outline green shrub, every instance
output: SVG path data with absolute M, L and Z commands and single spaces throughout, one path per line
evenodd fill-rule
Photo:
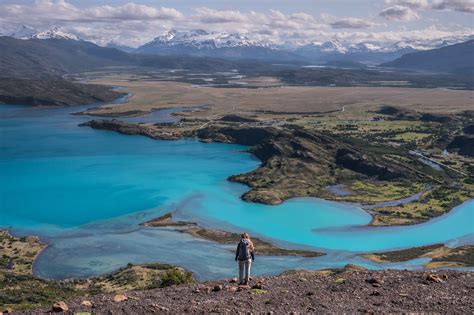
M 166 287 L 168 286 L 181 284 L 193 282 L 194 280 L 192 276 L 192 273 L 178 269 L 179 268 L 172 268 L 174 269 L 167 270 L 163 275 L 161 278 L 161 282 L 160 287 Z

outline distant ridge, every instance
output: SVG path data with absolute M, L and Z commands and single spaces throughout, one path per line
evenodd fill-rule
M 422 70 L 438 72 L 463 73 L 465 74 L 474 73 L 474 40 L 470 40 L 465 42 L 444 47 L 425 51 L 410 53 L 403 56 L 391 62 L 384 63 L 380 66 L 387 67 L 414 70 Z
M 183 31 L 170 30 L 155 38 L 151 41 L 137 48 L 133 52 L 139 54 L 172 55 L 185 55 L 240 59 L 262 59 L 274 61 L 284 61 L 295 60 L 322 63 L 329 61 L 352 61 L 375 65 L 380 63 L 394 60 L 407 53 L 427 50 L 465 41 L 472 38 L 472 36 L 454 36 L 431 40 L 407 40 L 389 43 L 385 42 L 379 42 L 374 40 L 356 43 L 334 39 L 322 42 L 316 41 L 309 43 L 305 42 L 278 44 L 274 42 L 254 39 L 249 35 L 236 33 L 218 32 L 210 32 L 200 29 Z

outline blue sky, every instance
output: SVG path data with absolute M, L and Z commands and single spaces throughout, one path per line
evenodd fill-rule
M 184 30 L 197 28 L 218 32 L 222 31 L 243 33 L 253 38 L 280 43 L 285 42 L 308 42 L 335 39 L 352 42 L 370 41 L 379 42 L 391 42 L 416 39 L 424 40 L 472 34 L 474 26 L 474 0 L 293 0 L 289 1 L 277 0 L 243 0 L 237 1 L 215 0 L 57 0 L 0 0 L 0 30 L 6 33 L 25 24 L 35 29 L 42 30 L 55 26 L 89 40 L 102 44 L 112 41 L 127 45 L 136 46 L 148 41 L 171 28 Z

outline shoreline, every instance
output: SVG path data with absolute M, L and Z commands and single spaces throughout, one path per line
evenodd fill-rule
M 420 255 L 411 257 L 410 259 L 384 259 L 376 258 L 389 254 L 393 257 L 403 256 L 419 249 L 436 245 L 452 251 L 461 251 L 462 256 L 466 256 L 462 252 L 463 248 L 467 248 L 468 252 L 468 257 L 472 256 L 472 262 L 467 264 L 449 264 L 452 263 L 457 263 L 457 260 L 444 260 L 445 264 L 434 265 L 435 261 L 430 261 L 420 266 L 425 270 L 436 269 L 434 270 L 450 269 L 450 267 L 474 267 L 474 244 L 469 244 L 452 247 L 446 245 L 449 241 L 438 244 L 431 244 L 377 252 L 365 252 L 356 253 L 355 255 L 369 260 L 378 264 L 386 264 L 400 262 L 405 262 L 417 258 L 439 258 L 439 256 Z M 239 235 L 236 233 L 202 227 L 197 223 L 189 221 L 172 221 L 172 213 L 167 213 L 159 217 L 148 220 L 139 224 L 140 227 L 159 228 L 173 228 L 174 231 L 188 234 L 194 238 L 198 238 L 225 245 L 235 245 L 238 241 Z M 257 255 L 268 256 L 284 256 L 303 257 L 310 258 L 323 256 L 327 254 L 324 250 L 298 249 L 284 248 L 267 241 L 261 240 L 257 237 L 252 238 L 260 250 L 257 250 Z M 41 249 L 34 257 L 31 267 L 31 271 L 34 276 L 49 281 L 53 281 L 84 280 L 101 277 L 116 273 L 126 267 L 123 267 L 99 275 L 82 278 L 70 278 L 62 280 L 55 280 L 38 276 L 33 272 L 37 259 L 50 245 L 41 240 L 40 236 L 34 235 L 25 235 L 24 238 L 32 237 L 36 239 L 43 245 Z M 0 231 L 5 231 L 10 235 L 16 238 L 11 232 L 11 228 L 0 228 Z M 154 262 L 144 264 L 153 264 Z M 461 257 L 464 262 L 465 258 Z
M 442 212 L 438 212 L 428 217 L 411 220 L 405 222 L 391 223 L 380 222 L 378 218 L 381 214 L 377 209 L 390 208 L 401 206 L 408 203 L 417 202 L 427 193 L 431 193 L 433 189 L 431 184 L 426 186 L 418 191 L 414 191 L 409 194 L 396 199 L 384 199 L 371 202 L 363 201 L 353 198 L 353 194 L 342 195 L 334 194 L 327 190 L 327 186 L 323 186 L 318 192 L 320 194 L 289 194 L 276 197 L 272 196 L 271 189 L 268 193 L 269 197 L 265 198 L 259 195 L 254 196 L 255 187 L 252 182 L 245 177 L 251 177 L 251 179 L 257 181 L 259 176 L 268 169 L 267 165 L 272 153 L 260 152 L 260 145 L 246 139 L 241 140 L 230 137 L 225 132 L 239 131 L 235 126 L 229 125 L 221 129 L 225 129 L 224 134 L 214 131 L 217 134 L 212 134 L 214 126 L 206 126 L 205 128 L 178 130 L 166 129 L 167 124 L 162 131 L 157 125 L 130 123 L 121 121 L 116 119 L 110 120 L 92 120 L 79 124 L 80 127 L 86 126 L 96 129 L 100 129 L 117 132 L 126 135 L 140 135 L 148 137 L 155 140 L 163 140 L 196 139 L 201 142 L 208 143 L 212 142 L 217 143 L 225 143 L 251 146 L 246 151 L 260 161 L 260 165 L 255 169 L 243 174 L 232 175 L 227 178 L 228 181 L 235 182 L 246 185 L 249 189 L 239 197 L 242 200 L 248 202 L 262 203 L 268 205 L 278 205 L 290 199 L 302 197 L 309 197 L 320 198 L 328 201 L 337 202 L 353 205 L 359 207 L 370 215 L 372 219 L 368 226 L 404 226 L 421 224 L 450 212 L 455 207 L 470 199 L 461 200 L 457 200 Z M 265 130 L 265 127 L 261 128 L 246 126 L 240 128 L 244 131 L 260 129 Z M 268 137 L 272 140 L 272 134 L 273 130 Z M 212 120 L 207 123 L 214 123 Z M 276 131 L 277 135 L 281 131 Z

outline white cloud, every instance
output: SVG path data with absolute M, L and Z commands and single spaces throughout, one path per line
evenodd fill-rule
M 385 0 L 385 4 L 389 5 L 379 15 L 390 20 L 394 20 L 409 21 L 419 19 L 418 11 L 435 10 L 446 10 L 470 13 L 474 13 L 474 0 L 403 0 Z
M 384 9 L 379 15 L 389 20 L 411 21 L 419 19 L 419 16 L 416 11 L 412 9 L 409 7 L 399 5 L 395 5 Z
M 183 18 L 183 14 L 175 9 L 163 7 L 157 9 L 153 7 L 132 3 L 128 3 L 124 5 L 115 7 L 107 5 L 93 7 L 84 11 L 83 15 L 85 19 L 95 19 L 102 20 L 106 19 L 121 20 L 147 20 L 151 19 L 174 20 Z
M 201 22 L 206 23 L 234 23 L 243 22 L 247 21 L 247 17 L 239 11 L 225 10 L 214 10 L 206 7 L 196 8 L 197 17 Z
M 469 13 L 474 13 L 474 0 L 434 0 L 432 6 L 433 9 L 442 10 L 450 10 Z
M 32 5 L 0 5 L 0 17 L 7 20 L 15 20 L 22 19 L 30 22 L 47 20 L 51 22 L 60 21 L 80 22 L 89 21 L 120 20 L 149 20 L 153 19 L 160 20 L 175 20 L 183 18 L 183 14 L 175 9 L 162 7 L 158 8 L 133 3 L 129 3 L 119 6 L 111 6 L 107 5 L 99 6 L 94 6 L 81 10 L 64 0 L 36 0 Z
M 41 31 L 56 25 L 87 40 L 102 44 L 112 41 L 117 43 L 135 46 L 142 44 L 171 28 L 175 28 L 183 30 L 198 29 L 221 32 L 237 32 L 246 34 L 253 39 L 271 41 L 276 43 L 322 41 L 334 38 L 352 42 L 369 41 L 393 41 L 417 37 L 424 39 L 436 36 L 447 36 L 461 32 L 473 34 L 472 28 L 461 29 L 452 25 L 447 29 L 434 28 L 419 30 L 409 30 L 381 24 L 377 17 L 364 18 L 332 16 L 324 13 L 317 17 L 303 12 L 288 13 L 277 10 L 260 11 L 219 10 L 207 7 L 199 7 L 186 14 L 172 8 L 138 4 L 140 0 L 119 5 L 104 5 L 86 6 L 80 9 L 66 0 L 36 0 L 31 5 L 19 4 L 2 4 L 0 0 L 0 29 L 13 30 L 24 23 Z M 385 0 L 386 7 L 380 14 L 382 18 L 398 21 L 410 21 L 419 19 L 422 11 L 438 10 L 441 15 L 444 10 L 472 12 L 474 0 Z
M 336 29 L 359 29 L 368 28 L 373 26 L 377 24 L 364 19 L 354 18 L 343 18 L 330 23 L 331 26 Z
M 430 7 L 430 3 L 426 0 L 386 0 L 385 3 L 390 6 L 397 5 L 410 8 L 411 9 L 421 9 Z

